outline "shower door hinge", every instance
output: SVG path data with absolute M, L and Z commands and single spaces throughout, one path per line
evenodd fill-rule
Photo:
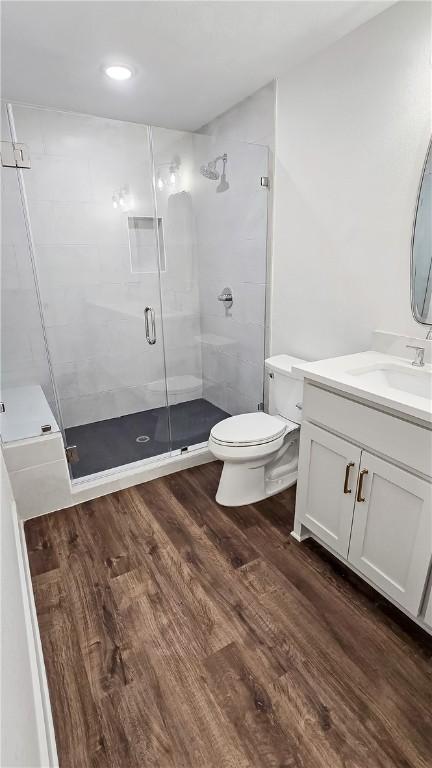
M 264 404 L 265 403 L 261 402 L 257 404 L 257 411 L 263 411 L 264 409 Z
M 31 164 L 29 151 L 27 145 L 21 143 L 2 141 L 1 144 L 1 163 L 3 167 L 10 167 L 27 169 L 31 168 Z
M 76 445 L 73 446 L 67 446 L 65 449 L 66 458 L 68 463 L 73 464 L 78 463 L 79 461 L 79 453 Z
M 5 406 L 4 402 L 0 402 L 0 413 L 5 413 Z
M 270 187 L 270 183 L 269 178 L 268 176 L 261 176 L 260 181 L 260 185 L 263 187 L 268 188 Z

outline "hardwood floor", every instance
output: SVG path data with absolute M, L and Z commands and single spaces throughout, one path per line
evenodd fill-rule
M 213 501 L 221 467 L 214 462 L 26 522 L 25 530 L 52 705 L 61 768 L 407 768 L 432 766 L 432 640 L 313 542 L 296 543 L 290 536 L 295 496 L 294 489 L 259 504 L 233 509 L 220 507 Z

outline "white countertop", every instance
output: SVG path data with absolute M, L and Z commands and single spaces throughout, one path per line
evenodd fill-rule
M 432 365 L 426 364 L 422 367 L 414 367 L 410 360 L 374 351 L 368 351 L 294 366 L 293 370 L 302 374 L 306 380 L 322 384 L 347 394 L 357 396 L 369 401 L 374 405 L 381 405 L 408 416 L 432 423 Z

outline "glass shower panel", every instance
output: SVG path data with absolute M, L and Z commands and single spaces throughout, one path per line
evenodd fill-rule
M 2 200 L 1 213 L 1 375 L 1 399 L 5 407 L 5 413 L 1 415 L 1 438 L 4 443 L 15 440 L 39 436 L 43 426 L 49 426 L 52 432 L 59 431 L 60 421 L 48 358 L 35 278 L 32 263 L 32 245 L 27 227 L 20 183 L 20 171 L 12 167 L 1 167 Z M 11 143 L 12 139 L 6 104 L 1 104 L 1 125 L 2 141 Z
M 48 341 L 67 444 L 77 446 L 79 461 L 72 465 L 72 476 L 77 478 L 168 453 L 171 448 L 165 382 L 165 366 L 161 318 L 157 232 L 159 224 L 154 218 L 151 157 L 147 127 L 115 120 L 15 105 L 13 111 L 18 140 L 29 145 L 32 167 L 25 175 L 25 184 L 35 247 L 37 269 Z
M 167 386 L 173 448 L 187 448 L 207 441 L 211 427 L 226 416 L 258 410 L 263 400 L 267 229 L 267 191 L 261 184 L 261 177 L 268 175 L 268 148 L 214 137 L 152 127 L 157 213 L 164 221 L 164 256 L 166 268 L 161 274 L 161 283 L 167 374 Z

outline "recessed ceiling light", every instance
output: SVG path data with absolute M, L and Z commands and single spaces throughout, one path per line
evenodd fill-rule
M 113 65 L 107 66 L 104 70 L 106 75 L 112 79 L 120 81 L 129 79 L 132 75 L 132 70 L 128 67 L 124 65 Z

